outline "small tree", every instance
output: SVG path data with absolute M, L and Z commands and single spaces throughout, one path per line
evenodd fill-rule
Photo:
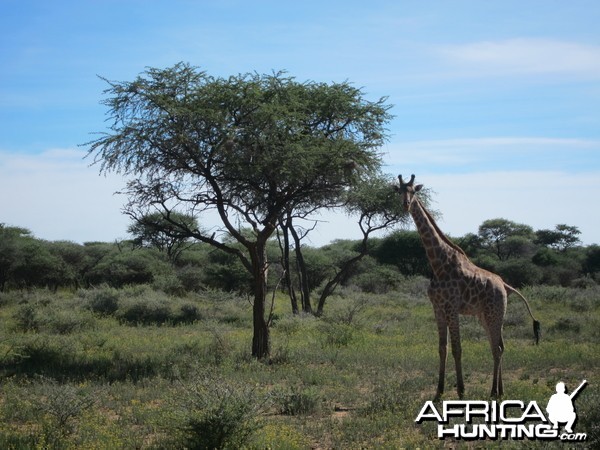
M 133 237 L 133 243 L 138 246 L 143 247 L 153 247 L 166 254 L 169 261 L 174 264 L 181 253 L 183 251 L 190 246 L 189 235 L 183 231 L 181 227 L 173 225 L 173 222 L 184 224 L 187 229 L 198 229 L 198 224 L 194 217 L 176 213 L 171 214 L 170 220 L 166 219 L 161 213 L 157 212 L 134 218 L 133 223 L 129 226 L 128 231 Z
M 407 223 L 409 217 L 402 207 L 395 190 L 392 187 L 392 181 L 384 176 L 376 175 L 363 181 L 347 192 L 346 203 L 347 212 L 351 215 L 355 215 L 362 235 L 357 254 L 346 260 L 335 274 L 325 285 L 319 299 L 316 314 L 321 316 L 326 301 L 354 265 L 368 254 L 369 249 L 368 242 L 373 233 L 385 229 L 402 222 Z
M 499 260 L 504 261 L 512 257 L 518 256 L 525 251 L 525 241 L 531 241 L 533 238 L 533 230 L 530 226 L 513 222 L 506 219 L 499 218 L 484 221 L 479 228 L 479 235 L 482 241 L 482 245 L 487 248 L 496 255 Z
M 579 236 L 581 233 L 578 227 L 564 224 L 557 224 L 554 230 L 541 229 L 535 232 L 537 244 L 563 252 L 581 243 Z
M 419 234 L 415 231 L 400 231 L 391 234 L 382 239 L 373 251 L 373 255 L 379 263 L 396 266 L 401 273 L 408 276 L 420 275 L 429 277 L 431 273 L 429 262 Z
M 26 239 L 31 238 L 31 232 L 24 228 L 8 226 L 0 222 L 0 292 L 3 292 L 8 282 L 12 280 L 13 273 L 18 263 L 19 248 L 21 243 Z
M 89 152 L 100 165 L 100 172 L 112 171 L 136 177 L 127 183 L 128 213 L 135 218 L 157 212 L 172 226 L 191 238 L 211 245 L 237 257 L 252 276 L 254 286 L 252 354 L 259 359 L 269 354 L 269 331 L 265 311 L 269 262 L 266 255 L 267 242 L 277 228 L 279 219 L 291 211 L 307 211 L 344 192 L 361 174 L 379 168 L 380 160 L 376 150 L 385 140 L 385 124 L 389 118 L 384 98 L 372 103 L 365 100 L 361 91 L 347 83 L 301 83 L 282 73 L 268 75 L 250 74 L 221 78 L 212 77 L 193 67 L 181 63 L 166 69 L 149 69 L 133 82 L 109 82 L 107 105 L 111 121 L 110 132 L 89 143 Z M 192 227 L 174 216 L 175 211 L 194 217 L 207 212 L 215 212 L 223 227 L 209 232 Z M 219 239 L 226 233 L 242 246 L 231 246 Z M 244 227 L 251 228 L 252 234 L 249 238 L 239 230 Z

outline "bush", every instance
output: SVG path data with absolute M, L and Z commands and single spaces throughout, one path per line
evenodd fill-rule
M 376 267 L 353 278 L 351 282 L 365 292 L 377 294 L 383 294 L 396 289 L 402 281 L 403 277 L 398 270 L 390 266 L 382 265 Z
M 37 313 L 36 307 L 32 304 L 26 303 L 18 308 L 13 315 L 13 318 L 18 331 L 28 332 L 32 331 L 35 332 L 39 331 L 41 321 Z
M 507 283 L 518 288 L 528 285 L 533 285 L 538 283 L 542 278 L 542 272 L 540 268 L 526 259 L 512 259 L 502 263 L 498 268 L 498 272 Z
M 173 273 L 168 273 L 166 274 L 155 275 L 152 283 L 152 287 L 156 290 L 161 291 L 169 295 L 180 296 L 180 297 L 185 295 L 185 289 L 180 279 Z
M 119 306 L 120 293 L 117 289 L 109 287 L 102 287 L 83 293 L 84 298 L 87 298 L 87 307 L 94 312 L 105 315 L 110 315 L 115 313 Z
M 339 349 L 347 346 L 352 342 L 355 337 L 355 327 L 351 325 L 340 323 L 325 323 L 320 327 L 321 333 L 319 341 L 322 349 L 331 348 Z
M 155 298 L 135 298 L 123 301 L 121 306 L 117 312 L 117 316 L 120 320 L 130 324 L 139 325 L 161 325 L 174 320 L 171 309 L 165 301 Z
M 556 332 L 560 334 L 567 334 L 571 333 L 574 334 L 578 334 L 581 330 L 581 323 L 577 319 L 569 317 L 563 317 L 558 319 L 556 323 L 550 327 L 550 330 Z
M 590 446 L 587 448 L 600 448 L 600 408 L 598 408 L 600 400 L 600 393 L 596 390 L 589 389 L 577 399 L 577 407 L 578 417 L 577 428 L 583 430 L 587 433 L 587 438 L 585 445 Z
M 279 405 L 279 412 L 284 415 L 289 415 L 293 416 L 298 415 L 306 415 L 316 413 L 319 409 L 321 402 L 321 398 L 317 388 L 313 387 L 303 389 L 293 386 L 287 390 L 279 392 L 275 394 L 276 400 Z
M 186 292 L 199 292 L 205 289 L 205 287 L 202 281 L 203 277 L 203 272 L 201 268 L 190 265 L 180 268 L 177 272 L 177 276 L 181 285 Z
M 95 321 L 91 312 L 87 311 L 68 309 L 56 309 L 48 312 L 43 320 L 44 329 L 51 333 L 66 334 L 77 332 L 94 327 Z
M 196 382 L 183 386 L 183 392 L 176 393 L 173 398 L 182 399 L 180 403 L 175 405 L 174 424 L 169 424 L 169 431 L 173 426 L 180 432 L 175 446 L 191 449 L 235 449 L 244 447 L 249 441 L 252 434 L 260 429 L 261 425 L 258 419 L 264 403 L 253 389 L 209 375 L 201 376 Z
M 193 304 L 189 303 L 185 303 L 180 306 L 179 310 L 174 319 L 175 323 L 180 323 L 189 324 L 202 319 L 202 316 L 197 306 Z

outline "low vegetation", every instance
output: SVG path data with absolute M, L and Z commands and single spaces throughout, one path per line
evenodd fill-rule
M 424 402 L 433 398 L 437 376 L 437 338 L 431 307 L 424 291 L 428 281 L 420 277 L 400 278 L 393 291 L 372 294 L 349 286 L 337 291 L 322 317 L 291 313 L 288 300 L 282 292 L 276 295 L 271 328 L 273 347 L 270 360 L 256 361 L 248 352 L 252 313 L 247 297 L 215 291 L 170 295 L 146 285 L 116 288 L 105 285 L 88 289 L 51 291 L 47 289 L 16 290 L 0 293 L 0 448 L 100 448 L 104 449 L 249 448 L 263 449 L 443 447 L 449 443 L 436 440 L 434 427 L 413 423 Z M 504 373 L 506 397 L 546 404 L 558 380 L 575 387 L 585 378 L 589 384 L 576 401 L 579 418 L 576 429 L 589 435 L 585 445 L 592 447 L 600 443 L 598 403 L 600 399 L 600 291 L 597 286 L 579 288 L 537 286 L 523 289 L 544 328 L 541 344 L 535 347 L 523 303 L 510 299 L 505 327 Z M 480 324 L 467 317 L 462 321 L 463 353 L 467 399 L 487 399 L 491 374 L 490 349 Z M 520 447 L 521 442 L 488 442 L 485 446 Z M 529 448 L 553 448 L 553 442 L 531 441 Z M 456 398 L 451 388 L 445 398 Z

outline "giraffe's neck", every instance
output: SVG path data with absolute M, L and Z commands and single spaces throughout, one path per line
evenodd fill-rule
M 451 264 L 450 259 L 452 255 L 456 255 L 457 252 L 466 256 L 462 250 L 448 239 L 439 228 L 432 217 L 426 210 L 419 200 L 416 198 L 411 202 L 410 211 L 411 215 L 415 223 L 423 244 L 425 248 L 428 260 L 435 276 L 439 277 L 448 272 L 448 264 Z

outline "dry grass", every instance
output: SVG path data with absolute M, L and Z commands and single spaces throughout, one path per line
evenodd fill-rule
M 390 448 L 443 447 L 449 443 L 437 440 L 431 424 L 418 425 L 413 422 L 424 402 L 433 397 L 437 380 L 437 339 L 431 307 L 417 281 L 395 293 L 373 296 L 351 291 L 331 300 L 324 318 L 292 316 L 283 297 L 277 299 L 273 329 L 273 355 L 271 362 L 258 362 L 249 357 L 251 310 L 246 300 L 220 294 L 174 299 L 149 290 L 119 291 L 109 312 L 90 312 L 89 301 L 97 292 L 51 294 L 45 291 L 3 294 L 0 311 L 0 448 L 180 448 L 191 443 L 186 423 L 200 427 L 212 420 L 226 421 L 243 412 L 246 423 L 245 434 L 228 441 L 251 448 Z M 505 331 L 504 375 L 506 398 L 546 403 L 558 380 L 575 387 L 585 377 L 590 384 L 577 399 L 579 418 L 578 431 L 588 432 L 588 446 L 598 442 L 598 400 L 600 396 L 600 296 L 597 290 L 539 288 L 524 290 L 544 329 L 540 346 L 534 346 L 529 321 L 521 302 L 510 302 Z M 491 354 L 480 325 L 467 319 L 463 323 L 463 360 L 467 399 L 487 399 L 491 383 Z M 220 398 L 208 396 L 197 399 L 197 416 L 180 414 L 200 373 L 205 387 L 212 383 L 226 394 Z M 151 305 L 160 305 L 157 323 L 120 319 L 125 306 L 142 304 L 146 294 Z M 228 417 L 206 415 L 218 400 L 228 404 Z M 452 389 L 455 378 L 449 356 L 446 399 L 457 398 Z M 198 320 L 177 321 L 182 306 Z M 517 447 L 519 443 L 487 441 L 486 446 Z M 475 448 L 482 443 L 453 443 L 454 447 Z M 531 448 L 555 446 L 547 442 L 528 442 Z M 28 321 L 38 325 L 34 328 L 21 326 Z M 71 411 L 63 418 L 58 411 Z M 83 407 L 93 400 L 93 408 Z

